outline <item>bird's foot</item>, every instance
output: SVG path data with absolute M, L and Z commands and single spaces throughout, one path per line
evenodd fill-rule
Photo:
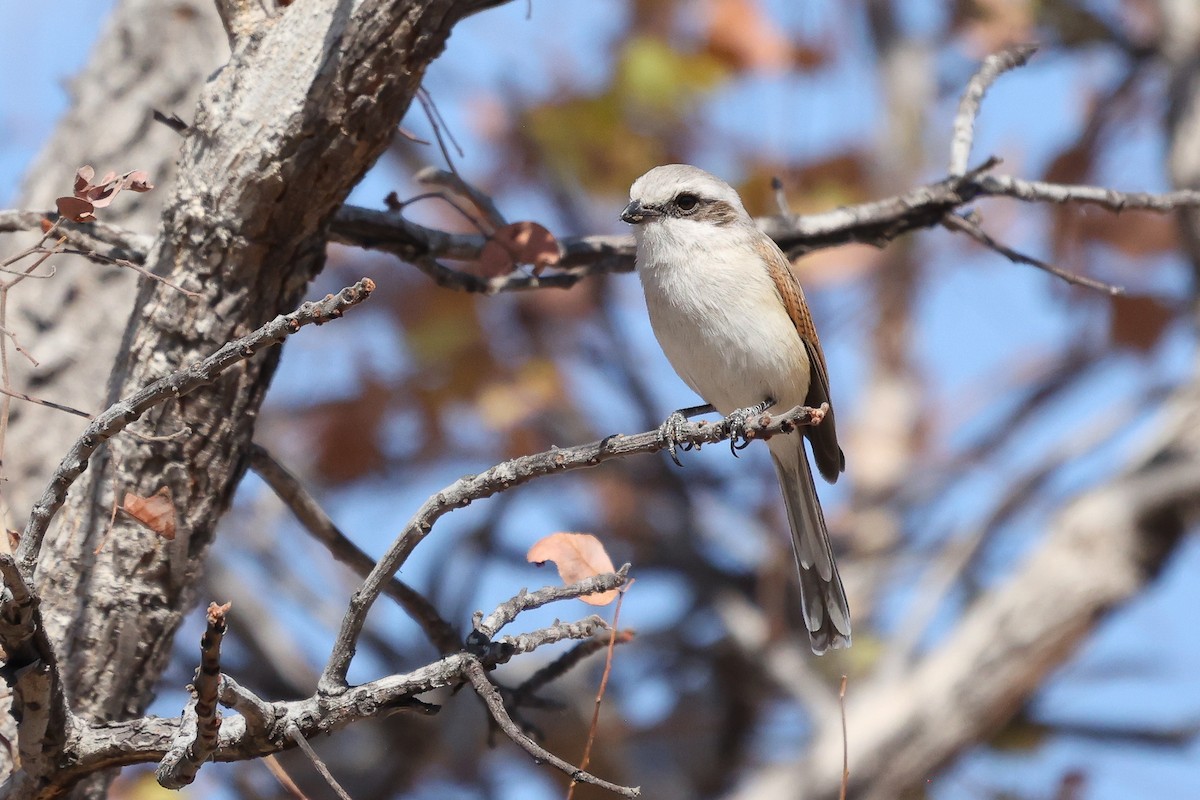
M 750 443 L 751 439 L 746 429 L 746 425 L 750 419 L 763 413 L 777 403 L 774 399 L 768 398 L 760 403 L 753 406 L 734 410 L 725 419 L 725 425 L 730 438 L 731 451 L 736 458 L 739 451 L 746 448 Z
M 676 465 L 682 467 L 682 463 L 678 457 L 677 450 L 690 451 L 695 447 L 691 442 L 683 441 L 683 428 L 687 422 L 687 417 L 683 411 L 677 410 L 669 415 L 658 429 L 660 440 L 666 443 L 669 454 Z

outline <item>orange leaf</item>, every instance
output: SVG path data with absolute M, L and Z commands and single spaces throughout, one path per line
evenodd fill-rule
M 615 572 L 614 564 L 599 540 L 591 534 L 558 532 L 545 537 L 534 544 L 526 555 L 528 561 L 539 565 L 547 561 L 554 561 L 564 584 L 573 584 L 590 577 Z M 618 591 L 615 589 L 580 597 L 583 602 L 597 606 L 607 605 L 616 598 Z
M 536 275 L 545 267 L 555 265 L 560 259 L 560 247 L 554 236 L 543 226 L 535 222 L 526 221 L 509 224 L 497 229 L 489 238 L 482 251 L 479 263 L 484 276 L 494 277 L 508 274 L 518 264 L 532 264 Z
M 148 498 L 144 498 L 131 493 L 126 493 L 122 506 L 123 510 L 143 525 L 168 540 L 174 540 L 176 532 L 176 511 L 170 489 L 164 485 L 153 495 Z
M 778 72 L 788 68 L 796 58 L 793 46 L 779 28 L 768 18 L 760 4 L 754 0 L 718 0 L 709 6 L 711 15 L 708 22 L 708 43 L 710 51 L 724 62 L 736 68 Z

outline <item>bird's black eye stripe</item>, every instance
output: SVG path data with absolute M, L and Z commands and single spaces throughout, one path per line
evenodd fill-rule
M 690 212 L 696 209 L 700 203 L 699 197 L 694 194 L 684 192 L 678 195 L 674 201 L 677 208 L 681 211 L 686 212 Z

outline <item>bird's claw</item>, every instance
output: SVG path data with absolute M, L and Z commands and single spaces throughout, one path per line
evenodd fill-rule
M 729 435 L 731 451 L 736 458 L 739 452 L 749 446 L 752 438 L 745 427 L 751 418 L 763 413 L 775 404 L 774 400 L 768 399 L 754 406 L 734 410 L 725 419 L 726 429 Z
M 683 429 L 687 421 L 687 417 L 678 410 L 669 415 L 659 428 L 659 434 L 660 440 L 666 443 L 668 452 L 675 465 L 682 467 L 682 463 L 678 457 L 677 450 L 689 451 L 693 449 L 693 444 L 683 440 Z

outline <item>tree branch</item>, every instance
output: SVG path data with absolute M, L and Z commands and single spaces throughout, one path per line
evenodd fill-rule
M 218 703 L 221 678 L 220 669 L 220 645 L 227 628 L 225 618 L 230 606 L 210 603 L 206 616 L 207 628 L 201 640 L 201 661 L 189 701 L 183 713 L 179 733 L 167 754 L 162 759 L 156 772 L 157 781 L 166 789 L 179 789 L 192 783 L 201 765 L 210 759 L 216 749 L 222 720 L 219 712 Z
M 258 349 L 275 345 L 307 324 L 320 324 L 340 316 L 344 310 L 364 301 L 374 289 L 374 282 L 365 277 L 356 284 L 320 301 L 306 303 L 293 313 L 277 317 L 248 335 L 228 343 L 212 355 L 193 365 L 176 371 L 118 402 L 96 417 L 59 464 L 41 498 L 35 505 L 20 542 L 18 557 L 22 572 L 29 579 L 33 574 L 42 540 L 55 514 L 62 505 L 70 486 L 86 468 L 91 455 L 107 440 L 138 419 L 146 411 L 169 398 L 183 396 L 211 382 L 228 368 L 254 355 Z
M 329 733 L 362 720 L 386 716 L 398 710 L 411 709 L 426 713 L 437 708 L 417 701 L 414 697 L 437 688 L 456 686 L 468 680 L 472 666 L 482 668 L 480 658 L 461 651 L 405 674 L 392 675 L 350 688 L 336 697 L 317 694 L 299 701 L 266 702 L 222 674 L 218 686 L 221 703 L 238 711 L 241 716 L 227 718 L 220 727 L 212 761 L 244 761 L 292 748 L 295 734 L 306 738 Z M 104 768 L 157 761 L 179 745 L 179 733 L 185 718 L 144 717 L 131 721 L 72 726 L 67 759 L 52 773 L 44 795 L 36 795 L 36 800 L 47 799 L 85 776 Z M 492 645 L 510 657 L 531 652 L 540 647 L 565 640 L 589 641 L 608 628 L 602 619 L 594 615 L 574 623 L 558 623 L 517 636 L 500 638 Z M 591 590 L 590 580 L 566 587 L 561 597 L 577 597 Z M 617 576 L 610 574 L 606 578 L 617 583 Z
M 345 691 L 345 678 L 368 612 L 385 584 L 430 531 L 437 520 L 450 511 L 548 474 L 594 466 L 603 462 L 636 454 L 658 452 L 669 446 L 658 430 L 629 436 L 617 434 L 593 443 L 524 456 L 503 462 L 482 473 L 461 478 L 426 501 L 411 519 L 352 597 L 327 664 L 319 683 L 319 693 L 335 695 Z M 824 416 L 822 410 L 799 407 L 781 415 L 764 414 L 747 423 L 747 439 L 764 438 L 793 431 Z M 680 430 L 679 443 L 698 446 L 729 439 L 727 425 L 699 422 L 685 424 Z
M 338 528 L 304 486 L 264 448 L 256 444 L 250 450 L 251 468 L 262 478 L 308 532 L 328 548 L 335 559 L 345 564 L 361 577 L 369 575 L 376 563 Z M 459 650 L 462 645 L 462 638 L 455 629 L 424 596 L 396 577 L 392 577 L 384 585 L 383 592 L 393 599 L 416 621 L 439 652 L 445 654 Z
M 605 781 L 565 761 L 537 744 L 513 721 L 505 707 L 501 694 L 487 676 L 478 660 L 470 660 L 466 666 L 465 673 L 476 692 L 484 702 L 496 723 L 506 735 L 525 750 L 537 761 L 548 763 L 568 775 L 574 781 L 592 784 L 624 797 L 639 797 L 641 788 L 623 786 Z
M 973 143 L 975 122 L 979 114 L 983 98 L 989 88 L 1001 74 L 1024 65 L 1037 49 L 1037 45 L 1024 44 L 1011 47 L 987 57 L 980 68 L 968 83 L 961 100 L 954 122 L 949 165 L 947 171 L 950 176 L 960 175 L 966 172 Z

